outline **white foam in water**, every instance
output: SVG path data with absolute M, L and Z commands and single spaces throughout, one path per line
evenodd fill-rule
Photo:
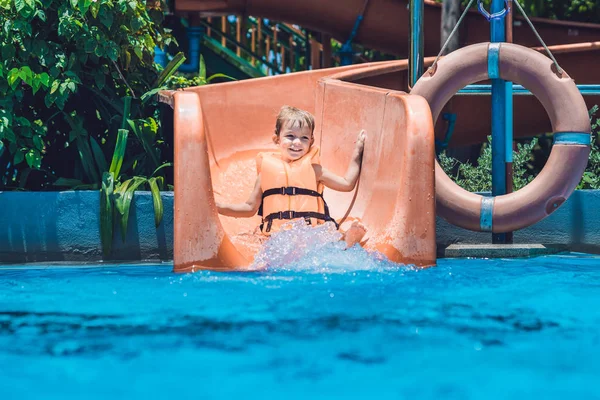
M 380 253 L 368 252 L 358 245 L 346 250 L 346 243 L 341 239 L 342 235 L 331 222 L 314 227 L 308 226 L 304 221 L 298 220 L 286 224 L 265 243 L 256 256 L 252 267 L 259 269 L 267 268 L 269 270 L 313 270 L 317 272 L 342 272 L 350 270 L 373 270 L 394 268 L 398 269 L 400 265 L 390 262 Z

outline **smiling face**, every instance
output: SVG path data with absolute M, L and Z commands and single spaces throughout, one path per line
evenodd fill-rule
M 289 162 L 297 160 L 307 154 L 313 142 L 313 138 L 311 128 L 305 125 L 304 126 L 300 126 L 292 121 L 284 123 L 279 135 L 274 138 L 276 143 L 280 149 L 283 160 Z

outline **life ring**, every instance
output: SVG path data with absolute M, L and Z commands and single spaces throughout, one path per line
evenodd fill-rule
M 579 182 L 586 167 L 589 155 L 591 126 L 585 102 L 573 80 L 563 71 L 557 71 L 552 61 L 544 55 L 525 47 L 508 43 L 480 43 L 457 50 L 439 61 L 436 67 L 425 72 L 412 89 L 411 93 L 425 98 L 429 103 L 435 123 L 444 106 L 457 91 L 469 84 L 499 78 L 520 84 L 531 91 L 542 104 L 550 118 L 554 135 L 554 142 L 549 159 L 543 169 L 533 181 L 523 188 L 513 193 L 494 197 L 486 197 L 469 192 L 461 188 L 448 177 L 436 160 L 435 168 L 436 202 L 438 214 L 454 225 L 475 231 L 508 232 L 524 228 L 541 220 L 557 209 L 571 194 Z

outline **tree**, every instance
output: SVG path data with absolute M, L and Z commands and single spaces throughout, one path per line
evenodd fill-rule
M 447 39 L 457 23 L 460 15 L 461 0 L 444 0 L 442 6 L 441 29 L 440 46 L 443 46 Z M 459 48 L 459 38 L 458 34 L 455 34 L 450 41 L 447 48 L 443 54 L 447 54 Z

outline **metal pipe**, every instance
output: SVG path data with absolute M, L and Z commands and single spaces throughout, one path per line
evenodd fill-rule
M 457 95 L 491 95 L 491 85 L 487 84 L 472 84 L 458 91 Z M 588 95 L 600 95 L 600 85 L 590 84 L 582 84 L 577 86 L 581 94 L 585 96 Z M 533 95 L 531 92 L 521 85 L 513 84 L 512 89 L 514 95 Z
M 506 162 L 505 166 L 506 184 L 506 194 L 513 193 L 513 149 L 514 145 L 513 138 L 513 86 L 511 82 L 506 82 L 505 85 L 506 96 L 505 115 L 506 120 L 505 127 L 505 158 Z M 509 8 L 505 18 L 505 40 L 509 43 L 513 43 L 513 0 L 507 0 L 506 6 Z M 506 232 L 505 243 L 513 243 L 513 232 Z
M 198 73 L 200 64 L 200 52 L 203 30 L 203 28 L 198 26 L 192 26 L 187 29 L 188 43 L 189 62 L 181 65 L 178 70 L 179 72 L 190 73 Z
M 492 79 L 491 91 L 492 95 L 492 196 L 498 196 L 506 194 L 506 170 L 505 166 L 506 154 L 505 140 L 506 132 L 506 86 L 504 81 L 500 79 Z M 490 19 L 490 42 L 504 42 L 506 38 L 505 33 L 505 21 L 501 18 Z M 502 11 L 505 5 L 504 0 L 492 0 L 491 11 L 492 14 Z M 492 243 L 505 243 L 506 239 L 506 234 L 492 234 Z
M 424 0 L 410 0 L 410 10 L 409 63 L 408 74 L 409 72 L 409 84 L 411 88 L 414 85 L 424 72 Z

